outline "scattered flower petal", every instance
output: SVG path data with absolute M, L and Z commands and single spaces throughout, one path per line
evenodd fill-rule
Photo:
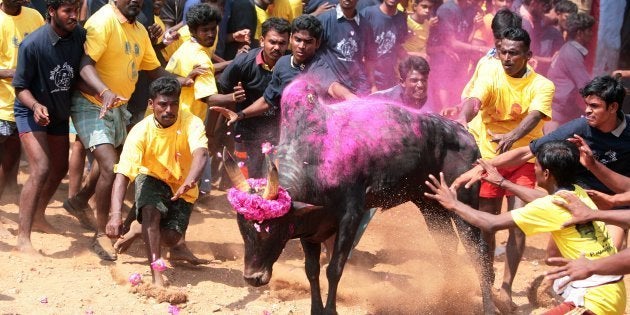
M 239 138 L 242 136 L 239 134 L 234 136 L 236 137 L 234 138 Z
M 180 310 L 178 306 L 174 305 L 169 305 L 168 309 L 168 313 L 174 315 L 178 315 L 180 312 Z
M 262 148 L 262 152 L 263 154 L 267 154 L 271 152 L 273 148 L 273 145 L 269 142 L 264 142 L 261 147 Z
M 48 302 L 48 300 L 46 296 L 44 296 L 40 298 L 39 301 L 42 304 L 47 304 Z
M 216 154 L 218 158 L 222 158 L 222 156 L 221 152 L 217 152 L 217 154 Z
M 268 225 L 265 227 L 265 230 L 268 234 L 270 231 L 270 227 Z
M 135 286 L 141 283 L 142 281 L 142 276 L 138 273 L 134 273 L 130 275 L 128 279 L 131 285 L 134 286 Z
M 161 272 L 162 271 L 166 270 L 167 268 L 166 264 L 163 259 L 160 258 L 151 263 L 151 267 L 153 270 Z
M 238 167 L 241 168 L 245 166 L 245 163 L 241 161 L 237 163 Z
M 260 226 L 258 223 L 254 223 L 254 228 L 255 228 L 257 232 L 260 232 L 261 231 Z
M 226 135 L 230 135 L 231 133 L 229 130 L 226 134 Z

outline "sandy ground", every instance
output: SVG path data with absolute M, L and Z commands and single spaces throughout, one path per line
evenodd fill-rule
M 169 314 L 169 304 L 131 292 L 127 278 L 134 273 L 140 273 L 146 281 L 150 281 L 150 273 L 145 258 L 143 241 L 138 241 L 115 262 L 103 262 L 88 249 L 93 233 L 85 229 L 63 209 L 62 202 L 68 192 L 65 179 L 47 210 L 47 219 L 63 233 L 59 234 L 32 233 L 33 245 L 43 253 L 43 258 L 33 259 L 12 252 L 16 239 L 18 211 L 14 195 L 5 194 L 0 201 L 0 215 L 8 232 L 0 233 L 0 314 Z M 339 314 L 478 314 L 481 306 L 477 277 L 461 245 L 457 250 L 458 267 L 448 268 L 440 263 L 440 247 L 428 234 L 424 220 L 415 206 L 409 202 L 393 209 L 377 213 L 346 268 L 339 287 L 338 310 Z M 213 261 L 208 265 L 197 267 L 182 263 L 174 264 L 166 272 L 172 287 L 187 294 L 188 302 L 178 305 L 181 314 L 308 314 L 310 309 L 309 287 L 303 269 L 303 255 L 298 241 L 290 241 L 274 268 L 273 276 L 269 285 L 258 288 L 249 287 L 242 278 L 243 248 L 234 213 L 222 192 L 214 192 L 203 203 L 196 206 L 191 219 L 187 240 L 190 248 L 199 256 Z M 526 251 L 514 285 L 514 300 L 518 305 L 518 314 L 529 314 L 534 311 L 527 298 L 527 289 L 534 278 L 548 269 L 543 263 L 547 235 L 528 238 Z M 501 279 L 504 256 L 497 256 L 494 269 L 500 271 L 496 283 Z M 504 243 L 507 233 L 498 233 L 498 244 Z M 321 271 L 323 290 L 327 288 L 324 269 Z M 19 182 L 26 180 L 22 171 Z

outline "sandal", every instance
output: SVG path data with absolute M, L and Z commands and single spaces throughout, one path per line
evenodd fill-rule
M 84 208 L 80 209 L 74 207 L 70 200 L 71 199 L 66 199 L 63 203 L 63 207 L 67 212 L 73 216 L 78 220 L 82 227 L 89 230 L 95 230 L 93 222 L 89 216 L 87 212 L 88 212 L 89 208 Z

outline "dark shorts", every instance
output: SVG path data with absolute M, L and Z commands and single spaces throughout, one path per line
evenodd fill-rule
M 61 136 L 69 134 L 69 120 L 59 121 L 55 121 L 51 120 L 47 126 L 42 126 L 37 124 L 34 120 L 34 115 L 33 111 L 29 110 L 23 110 L 19 111 L 15 111 L 15 118 L 18 132 L 21 134 L 31 132 L 44 132 L 50 135 L 59 135 Z
M 194 205 L 180 198 L 174 201 L 169 200 L 173 195 L 169 186 L 165 183 L 153 177 L 143 174 L 139 174 L 135 180 L 136 193 L 135 198 L 137 221 L 142 222 L 141 209 L 145 206 L 154 206 L 161 213 L 162 217 L 160 223 L 160 228 L 170 229 L 184 235 L 187 229 L 193 206 Z

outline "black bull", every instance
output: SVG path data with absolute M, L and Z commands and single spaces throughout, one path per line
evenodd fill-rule
M 269 283 L 273 266 L 289 239 L 299 238 L 305 254 L 305 269 L 311 288 L 311 314 L 336 313 L 336 299 L 337 287 L 359 226 L 360 221 L 367 209 L 376 207 L 389 208 L 411 200 L 421 209 L 430 231 L 453 234 L 450 246 L 456 247 L 452 219 L 469 254 L 473 256 L 481 278 L 481 288 L 485 313 L 494 313 L 491 298 L 493 271 L 487 245 L 483 240 L 479 230 L 423 196 L 428 175 L 443 172 L 449 182 L 468 169 L 479 157 L 479 151 L 471 135 L 459 124 L 436 115 L 424 114 L 398 105 L 386 104 L 382 101 L 354 101 L 331 105 L 320 105 L 306 81 L 297 80 L 288 87 L 283 96 L 280 140 L 277 151 L 279 185 L 287 190 L 294 202 L 290 211 L 284 216 L 259 222 L 245 219 L 243 215 L 238 214 L 238 224 L 245 243 L 244 277 L 250 285 L 259 286 Z M 325 308 L 322 300 L 319 283 L 321 243 L 337 233 L 327 273 L 329 288 Z M 478 208 L 478 187 L 469 190 L 459 189 L 457 198 L 473 207 Z

